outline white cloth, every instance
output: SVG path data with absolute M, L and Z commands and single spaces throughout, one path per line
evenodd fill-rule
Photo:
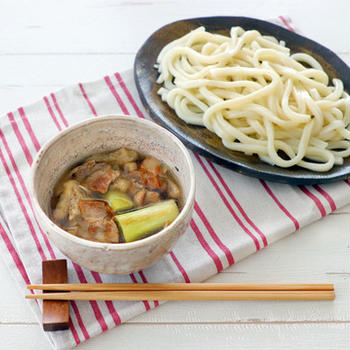
M 310 186 L 293 186 L 266 182 L 242 175 L 214 164 L 204 158 L 192 153 L 197 182 L 196 203 L 191 225 L 172 251 L 151 267 L 141 272 L 126 276 L 109 276 L 91 272 L 68 261 L 69 282 L 131 282 L 202 281 L 264 247 L 292 233 L 297 229 L 319 219 L 334 210 L 350 202 L 350 182 L 342 181 L 330 185 Z M 19 109 L 0 118 L 0 241 L 1 255 L 25 294 L 25 283 L 41 283 L 41 259 L 63 258 L 62 254 L 46 239 L 34 218 L 27 187 L 30 168 L 34 155 L 45 142 L 67 126 L 93 116 L 120 113 L 149 117 L 142 107 L 135 88 L 132 71 L 117 73 L 94 82 L 74 85 L 47 96 L 32 105 Z M 71 303 L 71 330 L 51 333 L 45 333 L 55 349 L 69 348 L 141 313 L 158 305 L 157 302 L 92 302 Z M 30 301 L 31 307 L 41 322 L 41 302 Z M 292 26 L 290 19 L 281 17 L 277 22 L 288 27 Z

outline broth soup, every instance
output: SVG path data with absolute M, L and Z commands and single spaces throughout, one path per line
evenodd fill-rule
M 182 191 L 176 178 L 168 166 L 155 158 L 127 148 L 120 148 L 113 151 L 93 154 L 64 173 L 55 185 L 54 192 L 51 202 L 50 218 L 59 226 L 66 231 L 76 236 L 89 240 L 107 243 L 120 243 L 138 240 L 158 232 L 175 220 L 178 215 L 182 205 Z

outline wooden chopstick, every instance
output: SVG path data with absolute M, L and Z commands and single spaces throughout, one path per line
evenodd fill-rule
M 37 284 L 27 285 L 27 289 L 53 291 L 113 291 L 334 291 L 334 284 L 250 284 L 216 283 L 155 283 L 133 284 L 126 283 L 124 284 L 92 283 L 94 284 L 85 283 L 87 284 Z
M 128 301 L 151 300 L 222 300 L 308 300 L 332 300 L 336 297 L 334 291 L 323 290 L 315 291 L 294 290 L 286 291 L 230 291 L 188 290 L 189 291 L 182 290 L 165 290 L 163 291 L 103 291 L 95 292 L 47 293 L 26 295 L 26 299 L 61 300 L 121 300 Z

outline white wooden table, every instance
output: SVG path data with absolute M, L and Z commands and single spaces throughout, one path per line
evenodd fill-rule
M 267 19 L 283 14 L 288 14 L 303 32 L 336 52 L 349 64 L 350 60 L 350 14 L 347 0 L 320 1 L 316 0 L 303 0 L 283 1 L 275 0 L 215 1 L 181 0 L 177 1 L 145 0 L 125 1 L 121 0 L 49 1 L 2 0 L 0 4 L 0 112 L 4 113 L 19 106 L 30 103 L 51 91 L 75 82 L 97 79 L 108 73 L 131 68 L 136 50 L 152 32 L 162 25 L 181 18 L 214 15 L 242 15 Z M 350 346 L 350 277 L 349 256 L 350 244 L 349 229 L 350 205 L 250 257 L 216 276 L 213 281 L 232 282 L 335 282 L 337 298 L 332 302 L 170 302 L 127 323 L 81 345 L 78 349 L 160 349 L 164 347 L 168 349 L 269 349 L 345 350 Z M 0 349 L 49 349 L 49 345 L 23 298 L 23 291 L 19 291 L 5 266 L 0 262 L 1 293 L 0 304 Z

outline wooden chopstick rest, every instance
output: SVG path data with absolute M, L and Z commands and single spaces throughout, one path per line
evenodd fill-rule
M 69 301 L 53 300 L 44 300 L 43 303 L 43 308 L 42 319 L 43 327 L 44 331 L 54 331 L 65 330 L 69 328 Z M 66 259 L 61 259 L 59 260 L 48 260 L 42 262 L 42 280 L 44 284 L 68 283 L 67 264 Z M 49 291 L 44 290 L 43 293 L 48 293 Z M 50 291 L 51 293 L 54 291 Z

